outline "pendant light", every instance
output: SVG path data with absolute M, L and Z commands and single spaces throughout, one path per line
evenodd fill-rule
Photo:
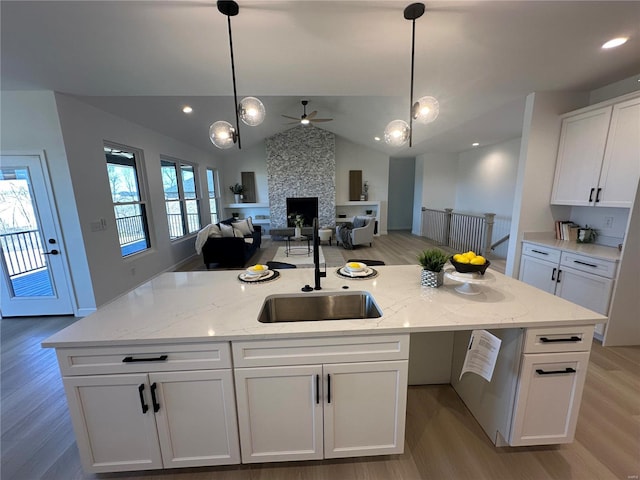
M 385 142 L 392 146 L 401 146 L 409 139 L 409 146 L 412 147 L 412 138 L 413 120 L 426 124 L 435 120 L 439 113 L 439 106 L 438 102 L 434 97 L 428 96 L 421 97 L 417 102 L 413 102 L 414 78 L 415 48 L 415 20 L 419 18 L 424 14 L 425 6 L 423 3 L 413 3 L 406 7 L 404 11 L 404 18 L 412 21 L 411 73 L 410 92 L 410 107 L 409 124 L 403 120 L 394 120 L 387 125 L 384 132 Z
M 209 137 L 212 143 L 217 147 L 223 149 L 231 148 L 237 142 L 240 150 L 241 148 L 241 143 L 239 127 L 239 120 L 249 126 L 255 126 L 259 125 L 264 121 L 265 115 L 265 109 L 263 104 L 258 98 L 252 97 L 247 97 L 243 99 L 238 104 L 237 95 L 235 69 L 231 24 L 231 17 L 236 16 L 239 12 L 239 7 L 236 1 L 230 0 L 218 0 L 217 5 L 218 11 L 227 17 L 232 76 L 234 96 L 235 114 L 235 126 L 225 121 L 217 121 L 212 124 L 209 129 Z

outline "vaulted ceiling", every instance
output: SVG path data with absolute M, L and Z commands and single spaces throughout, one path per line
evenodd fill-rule
M 232 20 L 238 96 L 257 95 L 267 107 L 267 120 L 259 127 L 240 126 L 244 149 L 260 143 L 265 137 L 292 127 L 281 115 L 300 116 L 302 98 L 310 101 L 307 111 L 318 110 L 318 116 L 335 119 L 318 125 L 352 141 L 399 157 L 428 152 L 458 152 L 470 148 L 471 142 L 490 144 L 520 136 L 526 94 L 535 91 L 588 91 L 640 73 L 640 1 L 426 1 L 426 14 L 416 21 L 415 97 L 434 95 L 440 102 L 440 117 L 432 124 L 414 126 L 414 147 L 392 148 L 376 140 L 388 122 L 397 118 L 408 120 L 411 40 L 411 23 L 402 17 L 408 1 L 238 0 L 240 11 Z M 208 127 L 214 120 L 234 121 L 231 75 L 226 17 L 218 12 L 215 1 L 193 0 L 92 1 L 1 1 L 0 6 L 1 28 L 1 86 L 3 90 L 45 89 L 78 96 L 81 100 L 207 151 L 223 154 L 208 139 Z M 618 36 L 630 36 L 626 45 L 607 51 L 600 48 L 605 41 Z M 189 116 L 180 111 L 186 103 L 195 109 Z

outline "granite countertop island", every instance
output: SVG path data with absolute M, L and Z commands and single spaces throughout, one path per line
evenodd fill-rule
M 238 278 L 239 271 L 209 271 L 164 273 L 117 299 L 99 308 L 95 313 L 78 321 L 42 342 L 43 347 L 71 347 L 190 342 L 211 340 L 224 341 L 278 338 L 334 336 L 349 334 L 383 334 L 501 328 L 583 325 L 606 322 L 606 317 L 489 269 L 477 295 L 463 295 L 454 289 L 461 284 L 446 277 L 444 286 L 437 288 L 421 287 L 419 266 L 402 265 L 375 267 L 379 275 L 370 279 L 346 279 L 338 276 L 335 268 L 328 268 L 321 292 L 303 293 L 300 288 L 307 284 L 313 284 L 313 269 L 307 268 L 282 270 L 276 280 L 255 284 L 242 283 Z M 371 293 L 383 314 L 380 318 L 356 320 L 342 320 L 277 323 L 260 323 L 257 319 L 265 298 L 270 295 L 285 294 L 309 295 L 363 291 Z

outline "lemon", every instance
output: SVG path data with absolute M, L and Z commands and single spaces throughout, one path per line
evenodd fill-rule
M 480 256 L 476 256 L 470 260 L 470 264 L 475 265 L 483 265 L 486 263 L 486 259 L 484 257 Z
M 463 256 L 462 254 L 456 254 L 453 256 L 453 260 L 457 262 L 460 262 L 460 259 L 464 257 Z
M 476 257 L 476 253 L 472 251 L 469 251 L 464 254 L 464 255 L 471 260 L 472 259 Z
M 462 264 L 466 264 L 470 263 L 470 261 L 468 257 L 464 255 L 458 255 L 458 256 L 457 260 L 454 255 L 454 260 L 459 263 Z
M 258 265 L 260 264 L 253 266 L 252 269 L 256 271 L 262 271 L 266 268 L 262 265 Z

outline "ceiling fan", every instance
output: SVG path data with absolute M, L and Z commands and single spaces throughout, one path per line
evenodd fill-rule
M 288 124 L 300 123 L 304 125 L 308 125 L 309 123 L 324 122 L 332 121 L 332 118 L 315 118 L 318 112 L 314 110 L 307 115 L 306 111 L 306 107 L 309 102 L 306 100 L 302 100 L 301 102 L 303 106 L 303 113 L 301 117 L 294 117 L 286 115 L 281 115 L 285 118 L 295 120 L 295 122 L 289 122 Z

